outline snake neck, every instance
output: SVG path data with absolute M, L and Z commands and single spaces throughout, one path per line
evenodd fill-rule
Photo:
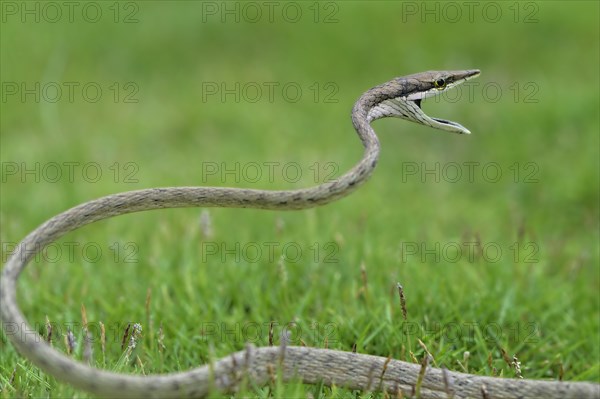
M 352 123 L 364 147 L 363 156 L 359 162 L 341 176 L 332 181 L 323 183 L 314 187 L 296 190 L 271 192 L 267 191 L 255 191 L 261 197 L 259 203 L 254 202 L 253 207 L 257 206 L 268 209 L 297 210 L 323 205 L 337 200 L 350 194 L 368 180 L 376 166 L 378 161 L 380 150 L 379 140 L 370 124 L 373 119 L 369 115 L 369 111 L 375 104 L 377 99 L 372 89 L 361 96 L 354 105 L 352 113 Z M 247 192 L 252 195 L 252 190 Z

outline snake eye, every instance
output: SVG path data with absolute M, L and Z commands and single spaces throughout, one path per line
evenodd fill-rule
M 445 80 L 442 78 L 441 78 L 434 81 L 434 87 L 441 90 L 441 89 L 445 88 L 446 84 Z

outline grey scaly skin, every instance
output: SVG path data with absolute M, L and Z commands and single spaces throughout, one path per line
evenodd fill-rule
M 213 187 L 179 187 L 146 189 L 115 194 L 84 203 L 50 219 L 32 232 L 22 241 L 3 268 L 0 283 L 0 313 L 4 332 L 19 352 L 47 373 L 62 381 L 101 397 L 177 398 L 205 396 L 214 389 L 230 392 L 235 391 L 241 380 L 248 379 L 260 386 L 272 380 L 273 373 L 279 369 L 285 381 L 296 379 L 308 383 L 321 383 L 367 391 L 374 390 L 401 391 L 409 397 L 415 388 L 421 366 L 414 364 L 363 354 L 305 347 L 291 347 L 284 344 L 280 347 L 248 347 L 244 350 L 210 364 L 183 373 L 142 376 L 126 375 L 93 368 L 73 360 L 49 346 L 27 323 L 16 302 L 17 279 L 28 262 L 47 245 L 73 230 L 96 221 L 128 213 L 164 208 L 187 207 L 221 207 L 290 210 L 320 206 L 348 195 L 368 179 L 376 165 L 380 148 L 378 139 L 370 125 L 373 120 L 385 117 L 398 117 L 446 131 L 465 134 L 470 132 L 458 123 L 429 117 L 420 108 L 421 100 L 441 93 L 479 74 L 478 70 L 426 72 L 394 79 L 364 93 L 355 104 L 352 113 L 352 121 L 365 149 L 363 158 L 339 179 L 313 187 L 287 191 L 276 191 Z M 581 382 L 577 383 L 482 377 L 432 368 L 427 368 L 420 387 L 421 398 L 447 398 L 449 389 L 457 398 L 600 398 L 600 385 Z

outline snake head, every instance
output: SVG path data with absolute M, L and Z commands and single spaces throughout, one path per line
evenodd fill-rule
M 421 101 L 426 98 L 437 96 L 481 74 L 479 70 L 464 70 L 462 71 L 430 71 L 407 76 L 393 80 L 372 90 L 378 89 L 381 94 L 382 89 L 385 94 L 377 99 L 381 100 L 371 108 L 368 115 L 370 121 L 386 117 L 397 117 L 442 130 L 462 134 L 470 134 L 470 131 L 459 123 L 439 118 L 431 117 L 425 114 L 421 107 Z

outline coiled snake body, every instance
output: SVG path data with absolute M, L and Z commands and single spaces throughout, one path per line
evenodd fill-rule
M 124 375 L 94 368 L 74 361 L 49 346 L 27 323 L 16 302 L 16 286 L 19 275 L 33 256 L 47 245 L 73 230 L 96 221 L 128 213 L 163 208 L 188 207 L 235 207 L 273 209 L 301 209 L 322 205 L 347 195 L 367 180 L 376 165 L 379 154 L 379 142 L 370 124 L 373 120 L 385 117 L 398 117 L 446 131 L 465 134 L 470 132 L 458 123 L 427 116 L 420 108 L 421 100 L 441 93 L 479 74 L 478 70 L 426 72 L 394 79 L 365 92 L 353 107 L 352 122 L 365 148 L 363 158 L 339 179 L 310 188 L 287 191 L 275 191 L 212 187 L 179 187 L 146 189 L 115 194 L 84 203 L 50 219 L 32 232 L 22 241 L 3 268 L 0 283 L 0 309 L 4 332 L 19 352 L 47 373 L 78 388 L 102 397 L 157 397 L 161 398 L 204 397 L 215 389 L 232 392 L 246 377 L 258 385 L 270 382 L 274 370 L 280 370 L 284 380 L 297 379 L 307 383 L 321 383 L 368 391 L 373 390 L 400 391 L 410 397 L 414 391 L 421 367 L 415 364 L 368 355 L 333 350 L 291 346 L 248 348 L 211 364 L 178 374 L 142 376 Z M 582 382 L 539 381 L 485 377 L 427 368 L 419 387 L 422 398 L 512 398 L 600 398 L 600 385 Z

